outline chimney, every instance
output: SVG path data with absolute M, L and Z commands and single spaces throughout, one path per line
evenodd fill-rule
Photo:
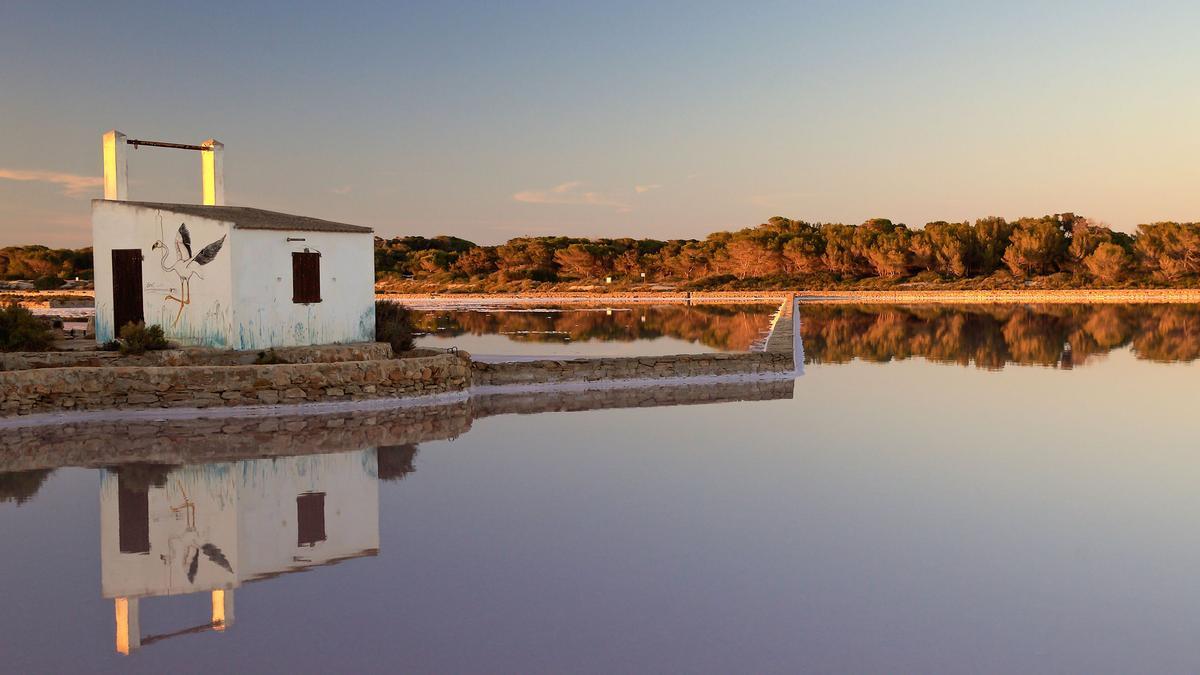
M 116 130 L 111 130 L 103 135 L 102 147 L 103 161 L 104 200 L 127 200 L 128 169 L 126 135 Z
M 202 148 L 208 148 L 201 151 L 202 169 L 202 204 L 221 206 L 225 205 L 223 170 L 223 151 L 224 145 L 220 142 L 211 138 L 201 143 Z

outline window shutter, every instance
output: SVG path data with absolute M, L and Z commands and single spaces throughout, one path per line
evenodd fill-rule
M 326 540 L 325 523 L 325 493 L 305 493 L 297 496 L 297 546 L 313 546 L 318 543 Z
M 293 303 L 321 303 L 320 276 L 320 254 L 316 252 L 292 252 L 293 270 Z

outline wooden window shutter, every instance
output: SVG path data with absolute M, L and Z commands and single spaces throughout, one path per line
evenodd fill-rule
M 321 303 L 320 274 L 320 254 L 316 252 L 305 251 L 292 253 L 293 270 L 293 303 Z
M 325 493 L 305 493 L 297 496 L 297 546 L 312 546 L 319 542 L 326 540 L 325 523 Z

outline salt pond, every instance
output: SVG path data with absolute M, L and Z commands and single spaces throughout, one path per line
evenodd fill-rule
M 1191 306 L 802 306 L 806 367 L 793 381 L 594 392 L 501 394 L 450 403 L 426 414 L 374 410 L 309 419 L 163 422 L 9 433 L 0 460 L 0 527 L 5 543 L 0 562 L 0 653 L 11 672 L 101 671 L 733 672 L 1189 672 L 1198 669 L 1193 637 L 1200 631 L 1200 539 L 1192 535 L 1200 508 L 1200 421 L 1194 410 L 1200 351 L 1200 310 Z

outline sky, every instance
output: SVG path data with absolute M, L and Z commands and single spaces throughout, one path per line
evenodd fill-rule
M 215 138 L 225 143 L 227 202 L 372 226 L 380 236 L 453 234 L 486 245 L 525 235 L 702 237 L 710 231 L 754 226 L 777 214 L 810 221 L 855 223 L 882 216 L 917 227 L 930 221 L 1077 212 L 1122 230 L 1161 220 L 1200 221 L 1200 42 L 1200 2 L 934 2 L 641 2 L 119 3 L 3 1 L 0 20 L 0 244 L 90 245 L 90 199 L 100 197 L 101 134 L 115 128 L 134 138 L 189 143 Z M 199 202 L 199 156 L 193 152 L 147 148 L 129 152 L 131 200 Z

